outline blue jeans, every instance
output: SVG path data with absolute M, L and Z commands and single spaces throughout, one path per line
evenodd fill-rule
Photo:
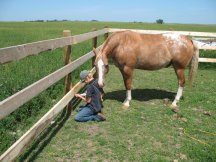
M 93 112 L 95 111 L 90 108 L 91 107 L 86 106 L 84 107 L 82 107 L 80 111 L 75 115 L 74 119 L 79 122 L 95 121 L 102 121 L 101 118 L 96 114 L 98 113 Z

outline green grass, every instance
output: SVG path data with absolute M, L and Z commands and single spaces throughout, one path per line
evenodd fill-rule
M 186 31 L 195 31 L 212 32 L 216 32 L 216 25 L 206 25 L 184 24 L 166 24 L 144 23 L 135 23 L 103 22 L 42 22 L 44 23 L 38 22 L 0 22 L 0 47 L 4 47 L 21 44 L 48 39 L 59 37 L 62 37 L 63 30 L 71 30 L 73 36 L 74 35 L 91 31 L 94 28 L 101 29 L 107 26 L 113 28 L 138 29 L 155 30 L 163 30 Z
M 212 149 L 189 139 L 185 137 L 178 137 L 179 128 L 186 128 L 195 135 L 199 134 L 191 128 L 199 128 L 210 132 L 215 129 L 214 125 L 215 121 L 215 88 L 214 88 L 216 64 L 201 64 L 199 67 L 198 79 L 192 92 L 187 88 L 185 91 L 185 99 L 180 103 L 182 116 L 187 119 L 187 123 L 181 118 L 176 118 L 163 102 L 164 95 L 171 99 L 177 89 L 177 82 L 174 74 L 171 69 L 166 69 L 156 72 L 136 72 L 134 80 L 134 89 L 133 94 L 134 98 L 130 110 L 126 111 L 121 109 L 121 103 L 124 99 L 125 94 L 123 85 L 119 71 L 113 68 L 107 77 L 107 85 L 112 85 L 106 87 L 107 97 L 105 110 L 108 121 L 103 123 L 90 123 L 80 124 L 73 121 L 73 114 L 71 118 L 64 123 L 64 127 L 60 128 L 59 132 L 54 133 L 48 141 L 49 145 L 45 145 L 44 150 L 39 147 L 39 152 L 32 156 L 38 161 L 62 161 L 66 161 L 70 159 L 80 159 L 84 161 L 104 160 L 113 161 L 167 161 L 175 159 L 180 159 L 180 154 L 187 155 L 188 161 L 205 161 L 214 157 Z M 167 30 L 196 31 L 216 32 L 216 25 L 169 24 L 133 23 L 101 22 L 51 22 L 47 23 L 25 22 L 0 22 L 0 47 L 4 47 L 37 41 L 54 38 L 62 37 L 63 30 L 71 30 L 73 35 L 88 32 L 94 28 L 101 29 L 105 26 L 116 28 Z M 58 69 L 63 66 L 63 49 L 58 49 L 53 51 L 45 52 L 39 55 L 26 58 L 22 60 L 3 65 L 0 65 L 0 100 L 4 99 Z M 21 136 L 53 106 L 63 95 L 63 79 L 55 84 L 4 119 L 0 121 L 0 153 L 2 153 Z M 72 56 L 73 60 L 77 58 L 91 50 L 91 40 L 72 46 L 73 55 Z M 73 83 L 78 80 L 78 75 L 81 69 L 90 68 L 90 61 L 72 73 Z M 216 52 L 201 51 L 201 56 L 208 57 L 216 57 Z M 211 137 L 201 134 L 201 139 L 207 140 Z M 212 115 L 210 116 L 203 115 L 204 111 L 210 111 Z M 180 148 L 176 150 L 173 144 L 175 141 Z M 103 37 L 99 37 L 99 43 L 103 41 Z M 90 130 L 96 130 L 96 134 Z M 144 81 L 140 81 L 142 76 Z M 56 124 L 58 126 L 60 122 Z

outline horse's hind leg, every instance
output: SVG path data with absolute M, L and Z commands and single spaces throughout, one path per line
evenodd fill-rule
M 175 70 L 178 80 L 179 87 L 176 95 L 174 101 L 173 101 L 171 106 L 173 107 L 177 107 L 177 104 L 182 96 L 184 86 L 185 82 L 184 69 L 175 69 Z
M 123 101 L 123 106 L 128 107 L 130 106 L 130 102 L 132 98 L 131 96 L 131 92 L 132 82 L 133 69 L 130 68 L 126 66 L 122 67 L 124 68 L 119 68 L 121 72 L 123 77 L 126 90 L 126 98 L 124 102 Z

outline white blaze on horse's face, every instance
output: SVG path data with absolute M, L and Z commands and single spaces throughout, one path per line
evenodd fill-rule
M 99 59 L 97 63 L 98 71 L 98 83 L 100 87 L 103 87 L 104 85 L 104 61 L 103 63 L 102 59 Z

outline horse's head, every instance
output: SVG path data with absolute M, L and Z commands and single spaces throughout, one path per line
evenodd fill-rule
M 102 54 L 101 49 L 98 53 L 94 47 L 93 49 L 94 54 L 95 52 L 96 58 L 94 64 L 95 65 L 98 76 L 98 83 L 100 87 L 103 87 L 104 86 L 104 82 L 105 74 L 107 74 L 109 70 L 109 67 L 108 62 L 106 57 L 105 59 L 103 55 Z

